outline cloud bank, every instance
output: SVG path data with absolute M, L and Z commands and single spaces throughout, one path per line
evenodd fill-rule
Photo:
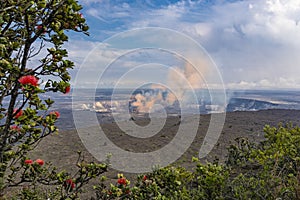
M 222 74 L 226 87 L 233 89 L 266 89 L 299 88 L 300 84 L 300 57 L 298 53 L 300 49 L 300 1 L 290 0 L 261 0 L 227 1 L 223 0 L 209 1 L 137 1 L 120 1 L 96 0 L 90 1 L 83 0 L 79 1 L 84 5 L 84 15 L 89 22 L 91 35 L 90 41 L 75 41 L 69 45 L 71 58 L 75 58 L 78 63 L 82 62 L 83 58 L 91 49 L 91 43 L 98 43 L 115 34 L 127 30 L 145 27 L 159 27 L 168 28 L 179 31 L 190 36 L 202 45 L 217 64 Z M 80 43 L 80 52 L 78 48 L 78 43 Z M 123 50 L 114 50 L 120 52 Z M 105 52 L 109 54 L 114 52 Z

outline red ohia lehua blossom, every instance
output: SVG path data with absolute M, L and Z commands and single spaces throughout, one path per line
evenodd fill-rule
M 131 191 L 129 189 L 124 192 L 127 194 L 129 194 Z
M 16 125 L 13 125 L 9 127 L 11 128 L 9 129 L 19 132 L 21 131 L 20 127 Z
M 34 162 L 33 161 L 29 159 L 28 159 L 24 161 L 25 164 L 30 165 Z
M 71 89 L 70 86 L 67 86 L 65 89 L 64 94 L 65 94 L 69 93 Z
M 143 181 L 146 181 L 147 180 L 147 176 L 145 174 L 143 177 Z
M 58 118 L 60 117 L 60 113 L 57 111 L 54 111 L 50 112 L 50 115 L 55 115 L 57 119 Z
M 25 85 L 29 85 L 38 86 L 38 78 L 32 75 L 25 75 L 27 76 L 22 76 L 21 79 L 20 77 L 18 81 L 22 84 Z
M 125 178 L 119 178 L 117 182 L 118 184 L 126 186 L 127 184 L 127 182 Z
M 47 29 L 42 26 L 44 25 L 38 25 L 35 27 L 39 30 L 42 30 L 42 32 L 44 35 L 47 31 Z
M 67 179 L 65 182 L 65 187 L 67 188 L 71 187 L 69 188 L 74 189 L 76 186 L 72 179 Z
M 13 112 L 14 116 L 15 120 L 16 119 L 23 115 L 23 111 L 22 110 L 18 111 L 18 108 L 15 108 Z
M 41 166 L 44 165 L 44 161 L 42 159 L 38 159 L 34 162 Z

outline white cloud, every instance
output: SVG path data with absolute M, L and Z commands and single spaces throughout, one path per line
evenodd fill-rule
M 71 60 L 75 62 L 75 65 L 81 65 L 81 64 L 85 58 L 89 53 L 91 51 L 99 44 L 99 42 L 95 42 L 83 40 L 77 40 L 71 39 L 71 40 L 63 46 L 68 49 L 68 55 Z
M 300 87 L 300 83 L 299 79 L 297 82 L 295 79 L 289 79 L 281 77 L 270 80 L 271 79 L 263 79 L 259 81 L 255 82 L 250 82 L 244 81 L 228 83 L 225 86 L 225 88 L 230 89 L 275 89 L 273 88 L 282 89 L 299 89 Z
M 204 3 L 204 1 L 179 1 L 176 3 L 165 5 L 167 4 L 155 5 L 145 1 L 143 5 L 139 0 L 137 4 L 131 3 L 123 3 L 104 0 L 93 0 L 92 2 L 82 1 L 87 7 L 87 14 L 103 22 L 110 24 L 113 27 L 105 27 L 103 32 L 110 34 L 125 30 L 150 26 L 168 28 L 174 29 L 187 34 L 202 44 L 218 65 L 228 88 L 273 88 L 292 88 L 299 87 L 300 83 L 298 76 L 300 72 L 300 57 L 298 53 L 300 49 L 300 1 L 290 0 L 250 0 L 230 2 L 222 1 L 217 1 L 217 3 Z
M 202 30 L 208 29 L 207 34 L 194 35 L 194 37 L 198 37 L 216 61 L 221 67 L 224 77 L 225 82 L 229 83 L 233 80 L 239 84 L 231 84 L 230 87 L 254 88 L 292 88 L 299 87 L 300 81 L 298 77 L 299 69 L 300 59 L 296 52 L 300 52 L 300 27 L 298 24 L 300 13 L 300 3 L 292 0 L 281 1 L 277 0 L 271 0 L 267 1 L 241 1 L 234 3 L 214 6 L 214 12 L 211 19 L 205 23 L 209 25 Z M 198 25 L 189 24 L 196 30 Z
M 88 6 L 94 3 L 99 3 L 100 4 L 104 2 L 106 0 L 80 0 L 80 3 L 84 5 L 84 6 Z

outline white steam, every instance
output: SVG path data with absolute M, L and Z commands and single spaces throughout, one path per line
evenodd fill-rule
M 152 84 L 151 87 L 155 92 L 147 92 L 143 94 L 139 93 L 134 96 L 134 101 L 131 105 L 135 107 L 137 112 L 145 113 L 149 113 L 153 108 L 154 104 L 159 104 L 163 106 L 163 107 L 175 105 L 173 104 L 177 101 L 189 100 L 186 98 L 191 98 L 185 93 L 189 90 L 200 89 L 205 87 L 205 83 L 203 77 L 206 71 L 207 65 L 205 65 L 205 62 L 197 62 L 198 66 L 193 66 L 191 63 L 187 62 L 183 68 L 177 67 L 170 68 L 167 79 L 166 87 L 160 84 Z M 200 69 L 201 71 L 196 70 Z

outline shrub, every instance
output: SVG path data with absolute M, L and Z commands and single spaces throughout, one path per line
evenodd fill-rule
M 143 175 L 138 176 L 133 186 L 118 184 L 111 184 L 108 188 L 103 184 L 96 188 L 97 199 L 197 199 L 201 200 L 210 199 L 238 199 L 242 200 L 247 199 L 299 199 L 300 185 L 299 163 L 300 153 L 300 128 L 289 125 L 285 126 L 279 125 L 277 128 L 268 126 L 264 127 L 265 137 L 265 141 L 258 143 L 254 143 L 245 138 L 236 138 L 236 145 L 231 145 L 228 149 L 228 158 L 225 164 L 209 163 L 204 164 L 194 158 L 196 165 L 195 169 L 191 172 L 181 167 L 170 166 L 163 168 L 157 168 L 153 172 Z
M 277 128 L 275 127 L 265 126 L 264 130 L 265 134 L 265 141 L 255 144 L 246 139 L 239 138 L 237 141 L 239 145 L 235 146 L 234 145 L 230 146 L 227 165 L 232 169 L 233 173 L 241 173 L 235 177 L 231 183 L 233 190 L 234 196 L 242 197 L 241 199 L 249 198 L 258 199 L 300 199 L 300 181 L 299 171 L 300 149 L 300 131 L 299 127 L 294 127 L 288 124 L 284 127 L 281 123 Z
M 53 101 L 49 99 L 41 99 L 42 94 L 48 92 L 59 92 L 66 93 L 70 92 L 70 76 L 68 71 L 73 68 L 74 63 L 67 59 L 68 51 L 63 48 L 63 44 L 68 41 L 67 31 L 74 31 L 88 35 L 88 27 L 80 11 L 83 7 L 74 0 L 57 0 L 53 1 L 43 0 L 36 1 L 26 0 L 19 1 L 8 0 L 1 1 L 0 8 L 0 162 L 0 198 L 13 187 L 24 188 L 20 194 L 22 199 L 35 199 L 41 185 L 58 185 L 60 199 L 75 198 L 83 185 L 93 178 L 107 170 L 107 164 L 86 163 L 79 154 L 78 167 L 78 173 L 74 176 L 66 172 L 57 172 L 57 169 L 40 158 L 34 161 L 27 157 L 29 151 L 33 150 L 41 140 L 49 135 L 57 132 L 56 122 L 60 115 L 57 111 L 50 112 Z M 39 62 L 29 62 L 29 60 L 36 60 Z

